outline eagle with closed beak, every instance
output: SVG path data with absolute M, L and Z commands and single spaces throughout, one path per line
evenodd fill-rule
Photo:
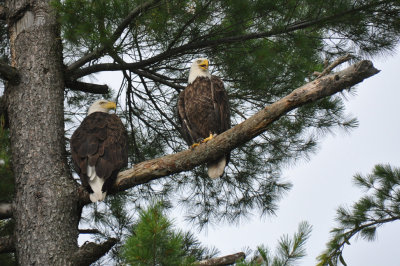
M 122 122 L 116 114 L 109 114 L 109 110 L 116 109 L 116 103 L 104 100 L 98 100 L 90 106 L 87 115 L 73 134 L 70 140 L 71 153 L 74 166 L 76 171 L 80 177 L 82 184 L 90 194 L 90 201 L 95 202 L 104 200 L 108 191 L 110 190 L 114 183 L 120 170 L 127 166 L 128 161 L 127 140 L 127 132 Z

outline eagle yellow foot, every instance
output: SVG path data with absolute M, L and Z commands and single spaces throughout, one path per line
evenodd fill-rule
M 190 148 L 192 150 L 196 147 L 200 145 L 200 143 L 195 143 L 191 145 Z
M 214 136 L 211 132 L 209 136 L 209 137 L 206 138 L 201 141 L 201 143 L 204 143 L 214 138 Z
M 214 138 L 214 135 L 212 133 L 209 135 L 210 136 L 206 138 L 197 143 L 192 144 L 190 147 L 191 150 L 203 143 L 204 143 Z

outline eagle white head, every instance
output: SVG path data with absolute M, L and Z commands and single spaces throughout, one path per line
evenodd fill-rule
M 188 81 L 189 84 L 193 82 L 197 77 L 202 76 L 207 77 L 211 77 L 211 76 L 208 70 L 209 64 L 209 63 L 208 59 L 204 58 L 198 58 L 193 61 L 190 71 Z
M 116 110 L 116 103 L 102 99 L 96 101 L 89 107 L 88 112 L 87 116 L 88 115 L 92 114 L 90 113 L 99 112 L 103 112 L 107 113 L 112 109 Z

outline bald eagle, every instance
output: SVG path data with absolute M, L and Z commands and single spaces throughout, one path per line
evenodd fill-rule
M 229 106 L 227 94 L 224 88 L 224 84 L 220 78 L 211 75 L 208 70 L 209 64 L 208 60 L 204 58 L 198 58 L 193 61 L 190 71 L 187 87 L 179 94 L 178 103 L 178 117 L 181 123 L 183 136 L 186 142 L 193 147 L 197 145 L 199 141 L 204 142 L 225 131 L 231 127 Z M 229 153 L 218 159 L 207 164 L 209 177 L 213 179 L 222 176 L 226 165 L 228 163 L 230 154 Z
M 90 106 L 87 116 L 73 134 L 70 141 L 71 152 L 72 158 L 76 172 L 79 174 L 82 184 L 90 194 L 90 200 L 93 202 L 104 200 L 105 196 L 112 186 L 120 169 L 127 166 L 128 159 L 127 150 L 127 133 L 123 124 L 117 115 L 107 113 L 112 109 L 116 109 L 116 103 L 104 100 L 98 100 Z

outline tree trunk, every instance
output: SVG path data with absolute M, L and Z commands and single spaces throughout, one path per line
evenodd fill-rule
M 60 39 L 60 33 L 55 14 L 51 10 L 49 2 L 44 0 L 36 1 L 7 1 L 11 56 L 11 64 L 20 72 L 20 81 L 17 85 L 9 83 L 6 88 L 6 99 L 7 109 L 10 120 L 10 127 L 12 158 L 15 181 L 15 203 L 13 213 L 16 223 L 15 236 L 15 246 L 19 265 L 69 265 L 72 253 L 78 250 L 77 244 L 79 215 L 78 198 L 76 187 L 72 179 L 66 163 L 63 115 L 63 93 L 64 87 L 62 53 L 62 47 Z

